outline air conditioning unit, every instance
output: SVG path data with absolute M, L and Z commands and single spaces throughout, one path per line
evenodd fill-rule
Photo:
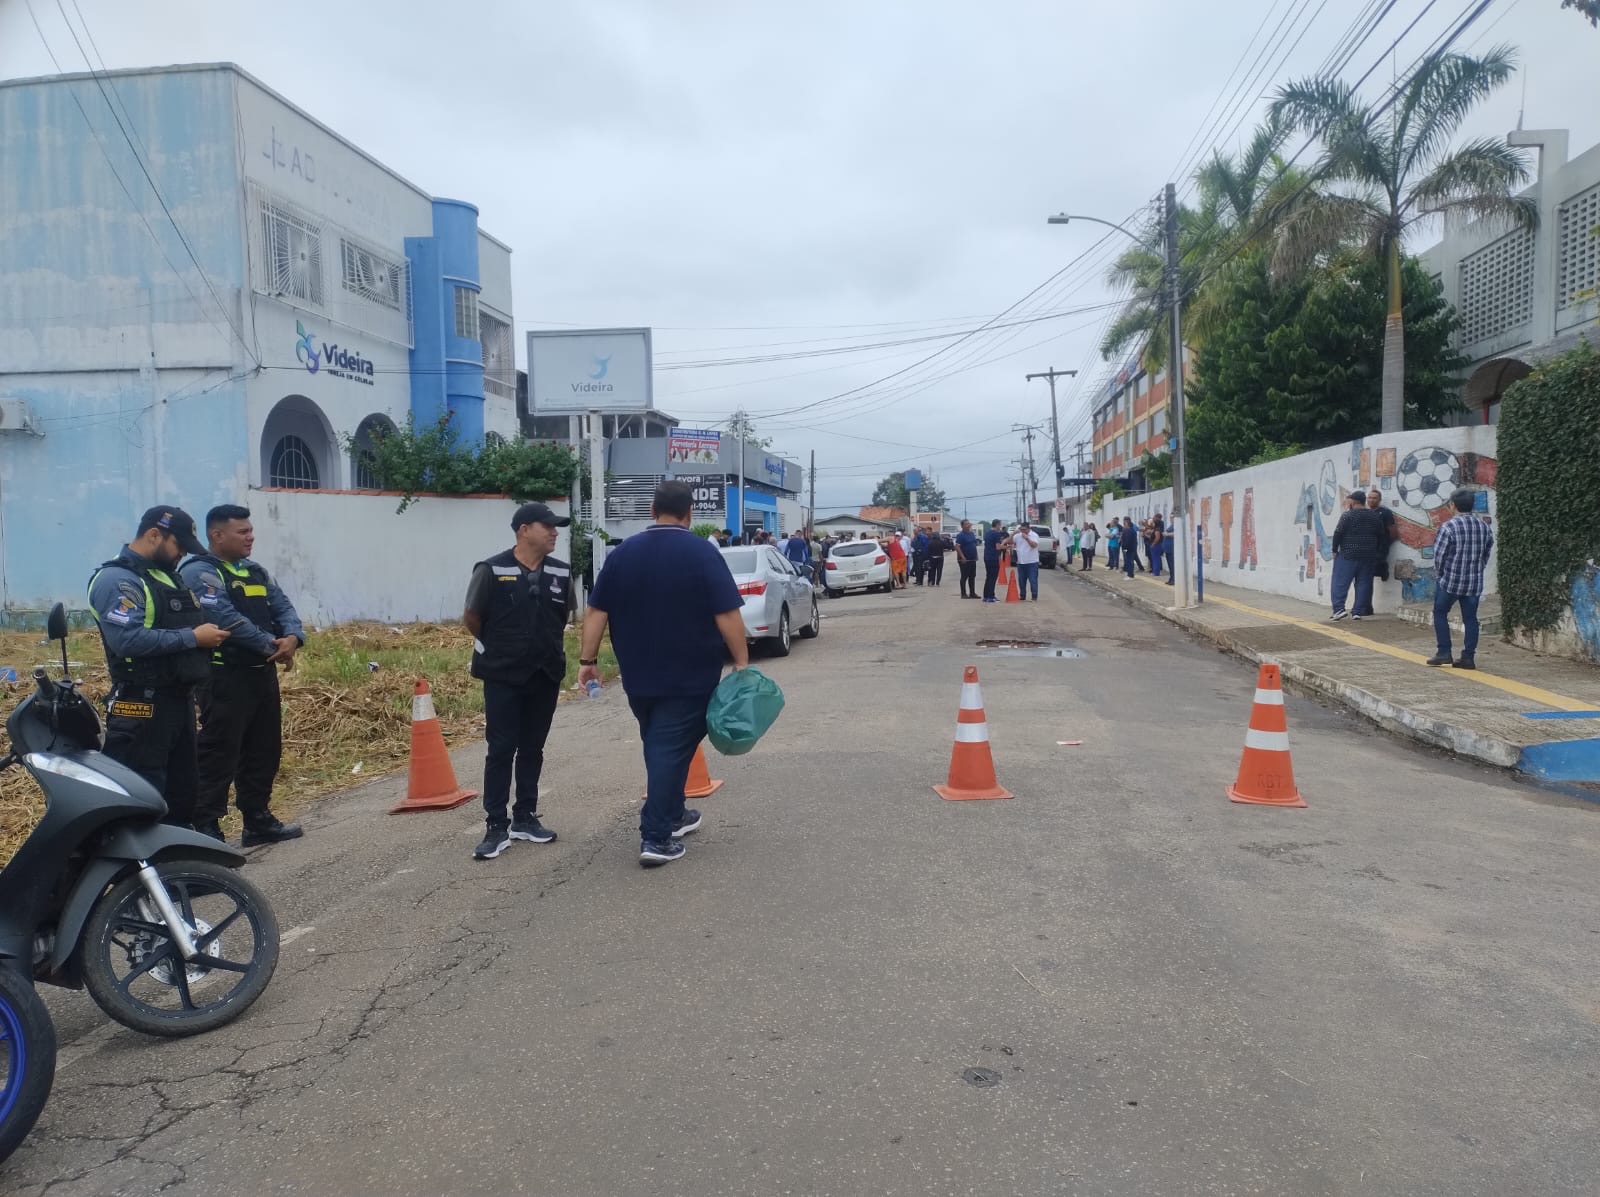
M 0 397 L 0 433 L 42 435 L 42 431 L 27 401 L 19 398 Z

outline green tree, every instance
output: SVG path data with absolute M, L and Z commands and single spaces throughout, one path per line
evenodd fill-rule
M 741 409 L 728 419 L 726 426 L 730 437 L 737 439 L 742 437 L 750 446 L 763 450 L 769 449 L 774 441 L 772 437 L 758 435 L 750 416 Z
M 1237 259 L 1217 283 L 1219 299 L 1230 315 L 1196 354 L 1187 420 L 1188 460 L 1196 477 L 1207 477 L 1250 464 L 1349 440 L 1369 432 L 1381 411 L 1386 293 L 1383 264 L 1367 256 L 1346 257 L 1301 278 L 1274 280 L 1264 250 Z M 1408 422 L 1417 427 L 1441 425 L 1459 406 L 1454 377 L 1465 363 L 1451 346 L 1456 321 L 1439 289 L 1418 260 L 1405 258 L 1402 267 L 1408 347 L 1405 382 Z
M 910 496 L 906 483 L 904 470 L 890 474 L 880 481 L 875 488 L 871 500 L 873 505 L 909 508 Z M 923 469 L 922 474 L 922 484 L 918 491 L 918 505 L 920 511 L 943 511 L 946 505 L 944 492 L 936 484 L 930 471 Z
M 1586 17 L 1593 26 L 1600 27 L 1600 0 L 1562 0 L 1562 9 L 1572 8 L 1582 16 Z
M 1309 78 L 1282 87 L 1271 109 L 1275 117 L 1319 136 L 1324 153 L 1313 173 L 1336 188 L 1319 203 L 1285 216 L 1276 231 L 1280 268 L 1292 271 L 1348 245 L 1363 244 L 1385 268 L 1386 295 L 1381 395 L 1381 430 L 1388 432 L 1404 428 L 1406 362 L 1402 246 L 1408 228 L 1436 214 L 1503 221 L 1509 226 L 1535 227 L 1538 212 L 1532 199 L 1515 194 L 1529 176 L 1524 155 L 1500 141 L 1480 139 L 1452 148 L 1453 136 L 1476 105 L 1511 78 L 1515 68 L 1514 51 L 1501 46 L 1478 58 L 1460 54 L 1431 55 L 1401 85 L 1397 101 L 1387 113 L 1377 113 L 1343 81 Z

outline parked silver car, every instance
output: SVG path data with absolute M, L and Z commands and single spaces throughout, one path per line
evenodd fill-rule
M 804 638 L 814 638 L 819 634 L 821 617 L 811 580 L 771 546 L 724 547 L 720 551 L 744 599 L 742 613 L 748 637 L 752 642 L 766 640 L 773 656 L 788 656 L 794 634 Z

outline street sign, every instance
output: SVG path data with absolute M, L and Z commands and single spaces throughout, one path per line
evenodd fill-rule
M 679 475 L 674 479 L 690 487 L 692 496 L 692 513 L 697 514 L 719 514 L 725 510 L 726 500 L 726 475 Z

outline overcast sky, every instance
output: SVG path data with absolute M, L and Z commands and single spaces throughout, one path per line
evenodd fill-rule
M 425 189 L 478 203 L 483 227 L 512 246 L 519 347 L 528 327 L 650 325 L 656 329 L 656 404 L 691 427 L 714 426 L 742 403 L 782 453 L 802 461 L 817 451 L 819 508 L 861 505 L 888 470 L 929 465 L 959 512 L 1010 514 L 1011 460 L 1024 448 L 1012 423 L 1036 423 L 1041 498 L 1051 498 L 1047 387 L 1022 375 L 1053 366 L 1082 372 L 1059 384 L 1064 458 L 1087 436 L 1088 392 L 1106 368 L 1095 347 L 1112 296 L 1101 283 L 1111 241 L 1080 260 L 1105 231 L 1092 226 L 1046 227 L 1044 216 L 1062 209 L 1122 221 L 1139 211 L 1170 177 L 1182 182 L 1197 151 L 1245 137 L 1270 85 L 1317 71 L 1366 2 L 1119 0 L 1115 3 L 926 0 L 774 5 L 705 0 L 494 0 L 453 7 L 405 0 L 218 4 L 210 0 L 65 0 L 81 10 L 110 68 L 230 59 Z M 1476 114 L 1465 133 L 1496 136 L 1515 126 L 1526 82 L 1526 127 L 1570 127 L 1574 154 L 1600 140 L 1600 33 L 1555 0 L 1495 0 L 1456 47 L 1519 46 L 1526 73 Z M 1404 70 L 1472 4 L 1436 2 L 1391 56 L 1386 50 L 1428 0 L 1399 0 L 1351 61 L 1350 78 L 1383 59 L 1370 88 Z M 0 73 L 13 77 L 52 72 L 23 0 L 0 0 Z M 55 0 L 31 0 L 57 58 L 83 69 Z M 973 329 L 1076 261 L 1005 320 L 1046 318 L 956 341 L 923 339 Z M 767 355 L 780 361 L 670 369 L 670 365 Z M 1238 88 L 1265 47 L 1254 86 Z M 1258 29 L 1241 74 L 1227 80 Z

